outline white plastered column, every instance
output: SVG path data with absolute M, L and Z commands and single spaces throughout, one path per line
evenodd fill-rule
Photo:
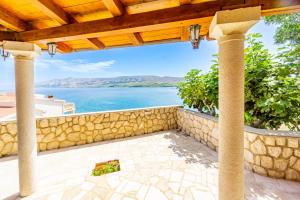
M 3 41 L 3 47 L 6 51 L 11 52 L 14 57 L 15 69 L 16 100 L 17 120 L 18 154 L 20 195 L 25 196 L 31 195 L 35 190 L 37 185 L 36 174 L 37 141 L 36 133 L 34 88 L 34 57 L 40 54 L 41 50 L 37 45 L 25 42 Z
M 249 7 L 240 9 L 224 11 L 220 11 L 216 13 L 210 26 L 210 37 L 216 38 L 218 40 L 219 52 L 219 148 L 218 152 L 219 158 L 219 200 L 240 200 L 244 199 L 244 35 L 252 26 L 258 22 L 261 12 L 260 7 Z

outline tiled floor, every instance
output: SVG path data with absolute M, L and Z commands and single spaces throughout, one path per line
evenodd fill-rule
M 100 199 L 145 199 L 149 200 L 178 199 L 199 199 L 204 200 L 217 199 L 217 175 L 218 171 L 217 166 L 217 153 L 200 143 L 190 137 L 186 137 L 173 131 L 159 133 L 125 139 L 99 143 L 67 149 L 43 153 L 38 156 L 39 188 L 37 192 L 31 196 L 24 199 L 70 200 L 91 199 L 97 200 Z M 268 199 L 295 200 L 300 199 L 300 183 L 273 179 L 260 176 L 246 170 L 246 198 L 252 200 Z M 0 199 L 18 199 L 18 176 L 17 161 L 15 157 L 9 157 L 0 159 Z M 99 177 L 90 176 L 91 170 L 96 162 L 106 161 L 111 159 L 119 159 L 121 164 L 121 171 Z

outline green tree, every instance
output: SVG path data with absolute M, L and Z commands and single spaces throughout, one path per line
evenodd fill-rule
M 246 38 L 247 46 L 245 50 L 245 122 L 253 127 L 278 129 L 283 124 L 294 130 L 300 129 L 298 125 L 300 112 L 300 93 L 299 76 L 296 75 L 295 68 L 287 64 L 286 52 L 273 57 L 264 46 L 262 42 L 257 40 L 262 36 L 259 34 L 251 34 Z
M 278 129 L 283 123 L 292 130 L 299 130 L 300 104 L 300 90 L 299 77 L 296 72 L 297 64 L 294 68 L 286 64 L 290 59 L 286 53 L 273 56 L 267 50 L 259 39 L 261 35 L 257 33 L 255 34 L 250 34 L 246 37 L 245 60 L 245 121 L 248 125 L 259 128 L 265 128 Z M 184 82 L 179 83 L 178 87 L 180 95 L 186 105 L 192 108 L 196 108 L 201 112 L 210 114 L 216 116 L 218 108 L 218 71 L 217 60 L 215 59 L 210 71 L 204 75 L 200 70 L 193 70 L 187 74 Z
M 300 45 L 300 13 L 296 13 L 294 14 L 290 14 L 276 15 L 265 17 L 264 19 L 267 24 L 272 24 L 277 25 L 276 31 L 274 39 L 277 44 L 283 44 L 287 43 L 289 44 Z
M 189 106 L 191 108 L 197 109 L 198 111 L 203 113 L 207 113 L 211 115 L 216 116 L 216 112 L 218 105 L 218 67 L 217 60 L 213 60 L 214 64 L 211 67 L 210 72 L 203 74 L 200 70 L 196 69 L 192 69 L 185 77 L 185 82 L 179 82 L 178 85 L 179 94 L 184 104 Z

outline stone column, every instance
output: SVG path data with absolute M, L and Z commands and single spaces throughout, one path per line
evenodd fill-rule
M 35 191 L 36 187 L 36 166 L 37 148 L 36 125 L 35 121 L 34 76 L 34 57 L 41 52 L 39 47 L 31 43 L 5 41 L 3 46 L 5 50 L 10 52 L 13 54 L 15 62 L 15 74 L 16 96 L 17 124 L 18 136 L 18 154 L 19 174 L 19 178 L 20 196 L 27 196 L 31 194 Z
M 210 28 L 210 37 L 218 39 L 219 53 L 219 138 L 219 148 L 218 152 L 219 158 L 219 200 L 240 200 L 244 199 L 244 35 L 260 18 L 260 7 L 250 7 L 234 10 L 217 12 L 213 19 Z

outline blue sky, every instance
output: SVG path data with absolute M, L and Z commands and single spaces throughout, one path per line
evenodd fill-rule
M 125 48 L 112 49 L 99 51 L 90 51 L 67 54 L 57 54 L 52 58 L 45 51 L 40 57 L 36 59 L 35 74 L 35 81 L 38 82 L 57 78 L 78 77 L 109 77 L 133 75 L 148 75 L 171 76 L 184 76 L 190 69 L 197 68 L 207 72 L 211 64 L 212 55 L 217 53 L 217 45 L 216 41 L 205 41 L 201 41 L 199 50 L 194 50 L 189 42 L 181 43 L 164 44 Z M 14 73 L 13 60 L 11 57 L 5 61 L 0 60 L 0 89 L 14 88 Z M 266 26 L 262 20 L 254 27 L 249 32 L 260 32 L 263 36 L 262 40 L 271 52 L 275 51 L 276 47 L 274 44 L 273 36 L 275 31 L 275 26 Z

